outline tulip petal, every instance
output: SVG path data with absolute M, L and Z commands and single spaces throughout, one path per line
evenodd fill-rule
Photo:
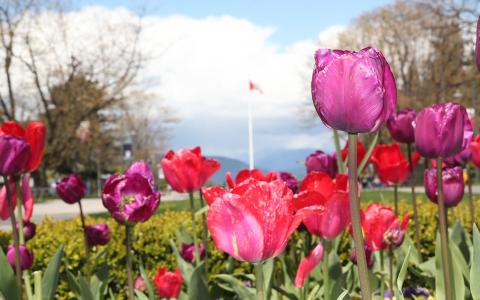
M 24 210 L 24 220 L 25 222 L 29 222 L 33 212 L 34 203 L 34 199 L 32 191 L 30 187 L 29 180 L 29 175 L 28 173 L 24 175 L 23 174 L 21 181 L 22 198 Z
M 147 163 L 143 161 L 133 163 L 124 173 L 127 177 L 134 174 L 138 174 L 147 179 L 151 187 L 154 187 L 154 177 L 152 172 Z
M 233 189 L 235 186 L 235 184 L 233 180 L 231 172 L 227 172 L 226 175 L 226 182 L 227 184 L 229 189 Z
M 32 172 L 36 170 L 39 166 L 42 160 L 45 147 L 46 127 L 43 123 L 39 122 L 30 122 L 27 127 L 25 131 L 25 136 L 26 140 L 31 148 L 29 159 L 25 168 L 27 172 Z
M 327 173 L 321 172 L 314 172 L 307 173 L 307 175 L 301 183 L 299 191 L 315 191 L 321 194 L 326 199 L 333 193 L 335 189 L 335 185 L 331 177 Z
M 5 220 L 7 220 L 10 216 L 7 197 L 6 188 L 4 184 L 0 190 L 0 219 Z M 10 179 L 10 190 L 12 198 L 12 202 L 15 209 L 17 200 L 16 193 L 16 187 L 14 179 Z
M 323 245 L 320 242 L 311 252 L 311 253 L 300 262 L 296 275 L 294 283 L 296 287 L 302 287 L 304 284 L 305 278 L 307 278 L 311 272 L 321 261 L 323 257 L 324 253 Z
M 25 138 L 26 134 L 25 135 L 25 131 L 21 125 L 14 121 L 6 121 L 8 122 L 4 122 L 1 127 L 1 133 L 8 135 Z
M 217 186 L 212 186 L 214 187 L 204 188 L 202 190 L 202 194 L 208 205 L 211 206 L 212 204 L 217 198 L 221 198 L 227 192 L 226 190 L 222 188 Z

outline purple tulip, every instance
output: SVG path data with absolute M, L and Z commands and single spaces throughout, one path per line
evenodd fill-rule
M 278 172 L 277 175 L 277 179 L 279 179 L 285 182 L 287 186 L 294 194 L 297 193 L 298 189 L 298 181 L 296 177 L 292 174 L 288 172 Z
M 464 150 L 466 146 L 464 136 L 464 119 L 467 115 L 465 108 L 459 104 L 453 103 L 443 103 L 432 105 L 423 109 L 417 116 L 415 123 L 415 139 L 417 150 L 421 156 L 428 158 L 446 158 L 457 154 Z
M 471 149 L 470 144 L 473 139 L 473 127 L 471 122 L 466 111 L 465 110 L 464 117 L 464 124 L 462 150 L 461 152 L 453 156 L 445 158 L 444 161 L 445 164 L 450 167 L 459 166 L 463 167 L 467 164 L 471 157 Z
M 94 226 L 85 226 L 85 230 L 89 246 L 91 247 L 99 245 L 105 245 L 109 242 L 110 238 L 110 230 L 107 224 L 101 223 Z
M 400 143 L 415 143 L 414 130 L 413 123 L 416 117 L 417 112 L 410 108 L 406 108 L 393 113 L 387 121 L 386 125 L 391 135 L 394 140 Z
M 36 224 L 32 222 L 25 222 L 23 225 L 23 230 L 25 241 L 27 241 L 31 239 L 35 236 L 36 232 Z M 17 224 L 17 230 L 19 229 L 18 225 L 18 221 Z
M 405 235 L 405 230 L 404 230 L 399 227 L 394 227 L 387 230 L 384 235 L 384 241 L 388 246 L 389 244 L 392 248 L 396 248 L 400 246 L 403 242 Z
M 138 276 L 135 281 L 134 284 L 135 291 L 136 290 L 143 292 L 146 291 L 147 287 L 146 283 L 142 276 Z
M 21 270 L 26 270 L 31 268 L 33 264 L 34 258 L 33 253 L 29 250 L 24 245 L 20 245 L 19 247 L 20 253 L 20 264 Z M 6 256 L 8 261 L 12 267 L 14 270 L 15 268 L 16 261 L 15 258 L 15 249 L 13 245 L 9 245 L 7 250 L 7 254 Z
M 475 46 L 476 60 L 477 68 L 480 72 L 480 16 L 477 21 L 476 39 L 476 48 Z
M 194 262 L 195 248 L 193 243 L 189 244 L 182 243 L 181 250 L 181 255 L 184 260 L 188 262 L 192 263 Z M 201 243 L 198 245 L 199 249 L 200 258 L 204 260 L 205 254 L 205 249 L 204 245 Z
M 10 176 L 19 174 L 24 168 L 29 159 L 30 151 L 31 150 L 29 145 L 24 139 L 12 136 L 6 135 L 0 135 L 0 176 Z
M 330 155 L 323 152 L 324 151 L 317 150 L 308 156 L 305 160 L 305 165 L 307 169 L 307 174 L 313 171 L 317 171 L 327 173 L 331 178 L 335 178 L 338 172 L 337 161 L 335 153 Z
M 343 50 L 319 49 L 315 55 L 315 67 L 313 74 L 311 86 L 313 102 L 318 114 L 325 125 L 335 129 L 351 133 L 361 133 L 372 132 L 378 129 L 390 116 L 397 100 L 395 80 L 389 66 L 382 53 L 374 48 L 366 48 L 356 52 Z
M 372 248 L 368 243 L 365 243 L 364 246 L 366 259 L 367 261 L 367 266 L 370 270 L 372 268 L 374 264 L 374 260 Z M 350 253 L 350 260 L 355 264 L 357 264 L 357 260 L 355 248 L 352 248 L 351 252 Z
M 122 175 L 116 174 L 110 176 L 107 180 L 102 193 L 102 201 L 104 206 L 111 213 L 115 220 L 121 224 L 128 222 L 132 223 L 137 222 L 143 222 L 147 220 L 154 214 L 160 202 L 160 192 L 156 191 L 154 185 L 154 177 L 148 165 L 144 162 L 135 162 Z
M 456 166 L 458 167 L 448 167 L 443 169 L 442 172 L 443 189 L 445 205 L 447 208 L 455 206 L 462 200 L 464 193 L 464 187 L 463 168 Z M 428 197 L 432 202 L 437 203 L 437 176 L 435 167 L 425 170 L 424 176 L 424 180 L 425 190 Z
M 58 196 L 65 202 L 69 204 L 73 204 L 78 202 L 85 196 L 86 192 L 86 187 L 84 182 L 81 177 L 75 174 L 71 174 L 62 178 L 57 184 L 56 189 Z

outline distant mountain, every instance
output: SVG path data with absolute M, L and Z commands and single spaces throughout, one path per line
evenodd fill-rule
M 212 157 L 208 157 L 214 159 L 220 162 L 222 166 L 220 170 L 214 174 L 210 180 L 211 183 L 216 184 L 221 184 L 225 183 L 225 173 L 229 171 L 230 172 L 231 172 L 234 177 L 240 170 L 248 168 L 248 164 L 242 161 L 236 159 L 220 156 L 214 156 Z

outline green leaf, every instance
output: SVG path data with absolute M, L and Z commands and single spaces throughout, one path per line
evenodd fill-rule
M 195 216 L 199 216 L 207 212 L 209 207 L 210 206 L 206 205 L 205 206 L 201 208 L 197 211 L 195 212 Z
M 204 299 L 206 300 L 211 299 L 208 289 L 206 274 L 204 267 L 204 263 L 203 262 L 197 266 L 192 274 L 188 288 L 188 295 L 189 299 L 193 300 L 198 299 Z
M 470 282 L 470 271 L 467 263 L 461 251 L 457 245 L 452 241 L 450 241 L 450 246 L 451 256 L 453 260 L 452 261 L 453 266 L 459 269 L 459 270 L 462 274 L 467 282 Z
M 473 247 L 471 264 L 470 275 L 470 289 L 472 296 L 474 300 L 480 300 L 480 243 L 480 234 L 478 229 L 475 224 L 473 227 Z
M 79 278 L 80 295 L 82 300 L 94 300 L 94 297 L 90 289 L 90 287 L 84 277 L 80 275 Z
M 407 272 L 409 259 L 412 252 L 412 247 L 409 247 L 409 248 L 403 262 L 396 281 L 397 287 L 397 299 L 402 300 L 404 299 L 402 290 L 404 279 L 405 281 L 406 274 Z
M 227 283 L 232 290 L 236 293 L 240 300 L 247 300 L 254 299 L 255 295 L 254 293 L 244 286 L 243 282 L 237 279 L 231 275 L 224 274 L 221 274 L 214 277 L 217 278 Z
M 70 290 L 74 292 L 77 296 L 80 296 L 80 287 L 76 277 L 68 270 L 66 271 L 67 275 L 67 279 L 69 286 Z
M 337 300 L 343 300 L 348 294 L 348 290 L 344 290 L 337 298 Z
M 149 299 L 145 294 L 138 290 L 135 290 L 135 293 L 138 299 L 139 300 L 149 300 Z
M 264 285 L 265 291 L 265 295 L 267 299 L 271 299 L 271 295 L 272 291 L 271 292 L 272 286 L 273 273 L 274 265 L 274 259 L 268 259 L 264 264 L 262 270 L 263 268 L 264 280 L 265 280 Z
M 194 267 L 183 259 L 177 249 L 175 244 L 171 239 L 170 242 L 174 254 L 175 254 L 177 261 L 178 268 L 179 268 L 185 281 L 185 285 L 189 286 L 189 281 L 194 271 Z
M 155 298 L 155 292 L 152 281 L 151 280 L 145 270 L 143 265 L 143 261 L 140 261 L 140 273 L 146 284 L 148 292 L 149 298 L 150 300 L 154 300 Z
M 54 299 L 59 277 L 59 272 L 61 260 L 64 254 L 63 246 L 60 246 L 57 251 L 51 259 L 43 276 L 42 281 L 42 299 L 46 300 L 47 299 Z
M 461 252 L 461 253 L 464 258 L 464 260 L 468 262 L 470 259 L 470 254 L 469 247 L 467 243 L 467 237 L 464 229 L 462 225 L 459 220 L 457 220 L 454 225 L 451 231 L 450 236 L 451 241 L 455 243 L 458 247 Z
M 435 276 L 435 296 L 437 300 L 444 300 L 445 298 L 445 288 L 443 274 L 442 258 L 441 249 L 440 235 L 437 233 L 435 251 Z
M 379 136 L 380 130 L 378 130 L 374 133 L 374 137 L 369 145 L 366 155 L 363 158 L 359 165 L 357 172 L 357 173 L 359 176 L 362 172 L 367 163 L 376 144 Z
M 4 253 L 0 247 L 0 292 L 4 297 L 6 299 L 18 299 L 18 290 L 16 284 L 16 279 L 15 274 Z
M 346 283 L 346 277 L 342 269 L 342 265 L 336 252 L 331 250 L 329 254 L 329 272 L 328 270 L 330 281 L 330 291 L 328 291 L 329 295 L 329 299 L 334 299 L 342 294 L 343 294 Z
M 461 270 L 461 266 L 459 262 L 460 258 L 463 259 L 463 257 L 460 253 L 460 251 L 450 240 L 449 245 L 449 260 L 451 268 L 450 269 L 452 273 L 452 287 L 454 295 L 454 299 L 465 299 L 465 284 L 463 275 Z M 452 246 L 454 246 L 458 251 L 458 255 L 457 260 L 453 260 L 452 255 L 453 251 L 452 250 Z

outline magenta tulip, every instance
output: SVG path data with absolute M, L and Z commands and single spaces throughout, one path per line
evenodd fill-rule
M 69 204 L 73 204 L 78 202 L 85 196 L 86 192 L 86 187 L 84 182 L 82 178 L 75 174 L 72 174 L 62 178 L 57 184 L 56 189 L 57 193 L 61 199 L 65 202 Z
M 311 85 L 313 101 L 318 114 L 325 125 L 335 129 L 351 133 L 364 133 L 376 131 L 390 116 L 397 100 L 395 80 L 389 65 L 380 51 L 374 48 L 366 48 L 356 52 L 343 50 L 319 49 L 315 55 L 315 65 Z
M 467 115 L 464 107 L 455 103 L 443 103 L 432 105 L 423 109 L 417 116 L 415 123 L 415 139 L 417 150 L 421 156 L 428 158 L 446 158 L 457 154 L 464 150 L 469 145 L 465 145 L 464 134 L 464 119 Z
M 277 179 L 279 179 L 285 182 L 288 188 L 291 189 L 294 194 L 297 193 L 298 189 L 298 181 L 296 177 L 292 174 L 288 172 L 278 172 L 277 175 Z
M 464 187 L 463 168 L 456 166 L 458 167 L 448 167 L 443 169 L 442 172 L 443 192 L 444 196 L 445 207 L 453 207 L 457 205 L 462 199 L 464 194 Z M 425 170 L 424 179 L 425 190 L 428 197 L 432 202 L 437 203 L 438 199 L 437 198 L 438 194 L 437 187 L 437 173 L 435 168 L 432 168 Z
M 25 139 L 8 135 L 0 135 L 0 176 L 9 176 L 16 175 L 22 172 L 28 161 L 31 149 L 29 145 Z
M 373 266 L 375 261 L 373 255 L 373 248 L 370 241 L 369 240 L 365 240 L 364 249 L 367 262 L 367 266 L 370 270 Z M 351 252 L 350 253 L 350 260 L 355 264 L 357 264 L 357 258 L 355 249 L 353 248 Z
M 181 253 L 180 251 L 181 256 L 184 260 L 188 262 L 193 263 L 195 258 L 195 245 L 192 243 L 188 244 L 182 243 L 181 248 Z M 200 257 L 202 260 L 205 256 L 205 248 L 204 246 L 201 242 L 198 246 L 200 255 Z
M 30 222 L 25 222 L 23 225 L 23 230 L 25 241 L 27 241 L 31 239 L 35 236 L 36 232 L 36 224 L 32 222 L 28 221 Z M 17 230 L 19 229 L 18 222 L 17 224 Z
M 444 159 L 444 163 L 450 167 L 458 166 L 465 167 L 472 155 L 471 146 L 470 146 L 473 139 L 473 126 L 471 121 L 466 111 L 465 110 L 464 119 L 464 125 L 463 136 L 462 151 L 457 154 L 453 156 L 448 157 Z
M 109 242 L 110 238 L 110 230 L 107 224 L 103 223 L 101 223 L 94 226 L 86 226 L 85 228 L 88 244 L 91 247 L 99 245 L 105 245 Z
M 413 124 L 417 114 L 413 109 L 409 108 L 405 108 L 405 109 L 394 112 L 387 121 L 386 125 L 391 135 L 394 140 L 400 143 L 415 143 L 414 129 Z
M 34 258 L 33 254 L 30 250 L 29 251 L 25 245 L 21 245 L 19 246 L 20 254 L 20 262 L 21 270 L 26 270 L 31 268 L 33 264 Z M 15 256 L 15 248 L 13 245 L 9 245 L 7 250 L 7 254 L 6 256 L 9 263 L 12 267 L 14 270 L 15 268 L 15 263 L 16 265 Z
M 308 156 L 305 160 L 305 164 L 308 173 L 315 171 L 327 173 L 331 178 L 336 178 L 338 171 L 336 155 L 334 154 L 327 154 L 322 151 L 318 150 Z
M 102 200 L 103 204 L 112 215 L 116 221 L 123 225 L 126 222 L 132 223 L 139 222 L 144 222 L 150 218 L 156 210 L 160 202 L 160 192 L 156 191 L 154 185 L 154 177 L 148 165 L 144 162 L 134 162 L 124 174 L 115 174 L 109 177 L 106 182 L 102 194 Z

